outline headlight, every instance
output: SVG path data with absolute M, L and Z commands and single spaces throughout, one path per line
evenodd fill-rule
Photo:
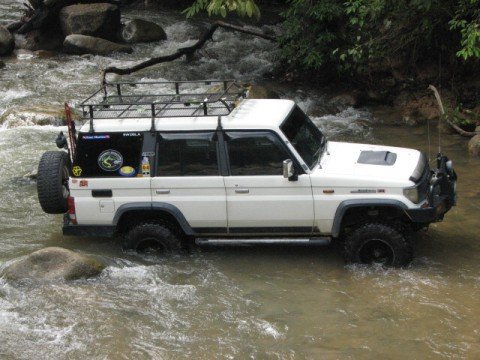
M 416 204 L 419 203 L 419 198 L 418 189 L 415 187 L 411 188 L 407 188 L 403 189 L 403 193 L 405 197 L 406 197 L 412 202 Z

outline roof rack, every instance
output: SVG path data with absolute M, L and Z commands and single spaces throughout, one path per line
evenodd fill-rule
M 115 82 L 106 84 L 80 104 L 83 114 L 83 120 L 90 120 L 90 133 L 94 133 L 93 120 L 114 119 L 151 118 L 152 125 L 151 130 L 155 132 L 155 118 L 180 117 L 227 116 L 234 109 L 237 101 L 246 97 L 247 88 L 232 80 L 202 80 L 200 81 L 177 81 L 155 82 Z M 152 88 L 162 92 L 161 94 L 152 94 Z M 210 86 L 207 91 L 204 86 Z

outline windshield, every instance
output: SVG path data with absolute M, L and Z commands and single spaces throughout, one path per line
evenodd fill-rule
M 281 126 L 281 129 L 291 143 L 311 170 L 316 165 L 323 151 L 326 141 L 325 137 L 302 110 L 297 105 Z

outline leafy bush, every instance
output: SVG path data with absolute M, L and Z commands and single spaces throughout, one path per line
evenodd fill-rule
M 239 16 L 246 17 L 244 16 L 260 18 L 260 10 L 254 1 L 255 0 L 197 0 L 188 8 L 183 11 L 187 17 L 191 17 L 202 11 L 207 11 L 208 15 L 220 15 L 225 18 L 229 12 L 236 12 Z

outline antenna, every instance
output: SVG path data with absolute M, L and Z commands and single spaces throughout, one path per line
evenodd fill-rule
M 431 120 L 427 119 L 427 129 L 428 147 L 428 160 L 429 164 L 431 160 L 431 146 L 430 129 L 430 121 Z

